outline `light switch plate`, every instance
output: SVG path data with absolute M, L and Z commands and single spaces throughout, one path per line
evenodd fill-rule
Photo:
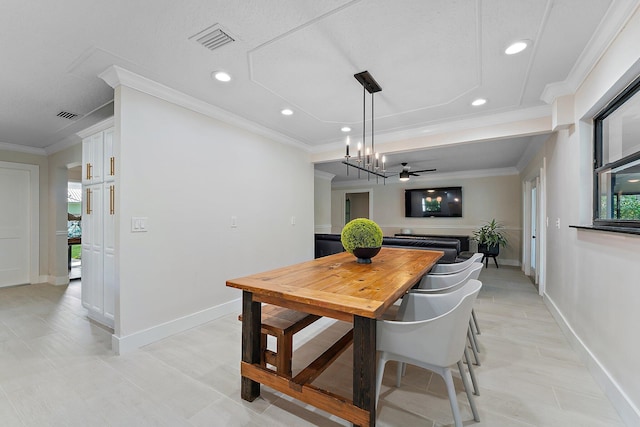
M 131 231 L 134 232 L 147 232 L 148 230 L 148 217 L 132 217 L 131 226 Z

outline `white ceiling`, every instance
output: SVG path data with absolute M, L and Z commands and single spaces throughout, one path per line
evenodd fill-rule
M 114 64 L 209 103 L 317 152 L 344 140 L 340 127 L 350 125 L 352 138 L 362 134 L 362 87 L 352 75 L 367 69 L 383 88 L 376 96 L 375 132 L 388 140 L 397 135 L 418 135 L 436 124 L 516 111 L 540 115 L 540 108 L 549 108 L 541 98 L 547 85 L 567 84 L 571 77 L 588 71 L 639 0 L 353 0 L 195 0 L 181 3 L 174 0 L 102 1 L 72 0 L 45 1 L 3 0 L 0 16 L 0 94 L 0 147 L 50 151 L 78 132 L 112 113 L 113 90 L 97 75 Z M 475 147 L 458 147 L 459 166 L 446 163 L 447 153 L 439 150 L 425 158 L 417 153 L 394 155 L 393 162 L 408 161 L 418 170 L 437 161 L 438 170 L 454 170 L 461 167 L 480 169 L 517 166 L 529 140 L 514 139 Z M 192 37 L 216 23 L 236 40 L 211 52 Z M 507 56 L 503 52 L 507 44 L 520 39 L 529 39 L 532 45 L 519 55 Z M 226 85 L 210 78 L 215 70 L 226 70 L 233 78 Z M 479 96 L 489 100 L 484 107 L 470 107 L 470 102 Z M 74 121 L 55 116 L 62 110 L 80 115 Z M 295 112 L 287 118 L 279 112 L 286 106 Z M 328 163 L 318 168 L 332 169 Z

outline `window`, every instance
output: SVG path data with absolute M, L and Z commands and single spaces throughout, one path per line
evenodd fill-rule
M 633 83 L 607 105 L 603 111 L 594 119 L 595 130 L 594 171 L 594 226 L 607 226 L 640 228 L 640 76 Z

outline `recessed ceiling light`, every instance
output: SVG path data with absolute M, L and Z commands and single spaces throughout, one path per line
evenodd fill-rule
M 212 73 L 212 76 L 217 80 L 221 82 L 228 82 L 231 80 L 231 76 L 226 72 L 222 71 L 216 71 Z
M 480 106 L 486 104 L 487 100 L 482 98 L 479 98 L 475 100 L 470 104 L 473 106 Z
M 290 109 L 286 108 L 286 109 L 281 110 L 281 114 L 286 115 L 284 116 L 289 116 L 293 114 L 293 111 Z
M 521 40 L 513 43 L 506 48 L 504 52 L 508 55 L 511 55 L 519 53 L 526 49 L 530 43 L 526 40 Z
M 629 179 L 628 182 L 631 183 L 635 183 L 640 182 L 640 179 Z
M 347 126 L 345 126 L 341 128 L 341 131 L 344 132 L 350 132 L 351 130 L 351 128 Z

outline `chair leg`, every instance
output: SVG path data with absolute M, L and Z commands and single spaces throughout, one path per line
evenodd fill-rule
M 468 383 L 461 361 L 458 361 L 457 363 L 465 389 L 474 418 L 475 422 L 480 422 L 480 418 L 471 392 Z
M 472 309 L 472 317 L 476 332 L 477 335 L 480 335 L 481 333 L 474 309 Z
M 439 372 L 440 375 L 442 375 L 446 385 L 454 420 L 455 427 L 461 427 L 463 426 L 457 402 L 457 398 L 450 368 L 446 367 L 448 368 L 444 368 L 443 372 Z
M 478 396 L 480 395 L 479 391 L 479 387 L 477 383 L 477 381 L 474 370 L 473 365 L 471 362 L 469 354 L 467 349 L 465 347 L 464 354 L 465 360 L 467 364 L 467 366 L 472 383 L 475 395 Z
M 403 362 L 397 362 L 396 379 L 396 387 L 400 388 L 401 384 L 401 379 L 403 375 L 404 377 L 404 372 L 403 372 L 407 365 Z
M 478 340 L 474 329 L 472 320 L 470 317 L 469 324 L 469 330 L 471 334 L 472 340 L 472 345 L 479 354 L 481 352 L 478 344 Z
M 475 361 L 477 366 L 480 366 L 481 365 L 478 354 L 473 344 L 471 346 L 474 356 Z M 468 339 L 471 344 L 472 342 L 471 332 L 468 328 L 467 334 Z
M 493 256 L 493 258 L 497 268 L 499 268 L 499 267 L 496 256 Z
M 384 370 L 385 366 L 387 360 L 384 358 L 384 354 L 381 354 L 378 363 L 376 377 L 376 386 L 375 407 L 377 408 L 380 392 L 382 380 L 384 374 Z

